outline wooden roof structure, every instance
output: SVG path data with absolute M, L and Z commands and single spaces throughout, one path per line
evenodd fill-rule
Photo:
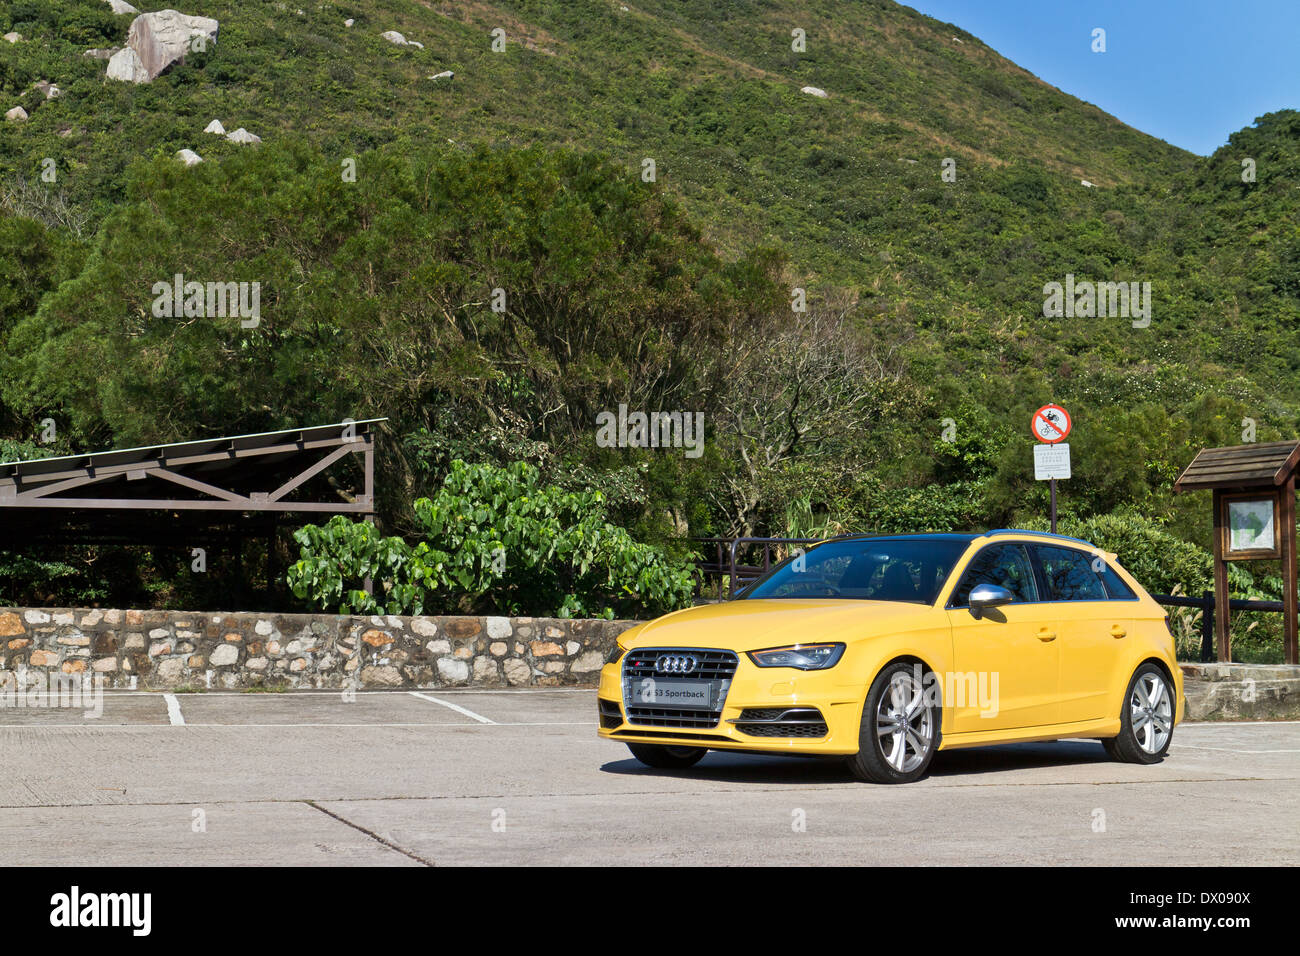
M 0 546 L 40 540 L 58 543 L 81 541 L 139 543 L 191 536 L 198 527 L 273 525 L 287 514 L 351 514 L 362 517 L 374 514 L 374 425 L 386 419 L 372 419 L 249 434 L 0 464 L 0 524 L 6 531 Z M 360 468 L 347 468 L 347 461 L 359 459 Z
M 1173 487 L 1175 492 L 1228 488 L 1281 488 L 1300 464 L 1300 441 L 1292 440 L 1215 448 L 1202 449 L 1176 480 Z

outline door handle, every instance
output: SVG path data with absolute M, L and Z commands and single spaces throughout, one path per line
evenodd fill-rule
M 1056 638 L 1056 633 L 1045 628 L 1041 628 L 1037 633 L 1037 636 L 1040 641 L 1049 642 Z
M 1117 624 L 1111 627 L 1110 632 L 1111 636 L 1117 639 L 1125 637 L 1127 633 L 1126 629 Z

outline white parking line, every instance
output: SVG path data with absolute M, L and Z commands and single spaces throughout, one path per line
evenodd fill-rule
M 486 725 L 465 724 L 461 722 L 379 722 L 357 723 L 244 723 L 232 724 L 210 723 L 183 723 L 187 730 L 203 728 L 236 730 L 243 729 L 277 729 L 292 730 L 308 728 L 341 729 L 412 728 L 449 728 L 474 729 L 479 726 L 512 727 L 593 727 L 593 721 L 576 721 L 490 722 Z M 169 729 L 169 725 L 153 724 L 100 723 L 96 721 L 84 723 L 47 723 L 20 725 L 0 725 L 0 735 L 9 730 L 24 732 L 65 729 L 98 730 L 150 730 Z
M 417 692 L 409 692 L 411 696 L 430 702 L 439 704 L 481 723 L 488 724 L 494 724 L 496 722 L 453 703 L 428 695 Z
M 1289 726 L 1300 729 L 1300 721 L 1185 721 L 1177 726 L 1178 731 L 1186 730 L 1207 729 L 1224 730 L 1263 726 Z
M 1288 753 L 1300 753 L 1300 750 L 1294 749 L 1254 750 L 1245 750 L 1230 748 L 1220 748 L 1186 744 L 1177 745 L 1182 749 L 1243 754 L 1265 754 Z
M 178 699 L 174 694 L 164 694 L 169 720 L 170 724 L 174 726 L 184 725 L 185 721 L 181 711 Z

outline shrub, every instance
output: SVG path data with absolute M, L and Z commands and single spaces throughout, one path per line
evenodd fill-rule
M 302 554 L 287 576 L 294 594 L 325 609 L 336 608 L 339 613 L 426 613 L 433 605 L 452 610 L 552 616 L 649 616 L 688 604 L 695 587 L 694 572 L 687 562 L 670 560 L 660 549 L 633 540 L 626 530 L 608 523 L 603 495 L 598 491 L 572 492 L 541 484 L 537 469 L 521 461 L 502 467 L 456 460 L 437 495 L 415 501 L 415 513 L 423 537 L 413 547 L 400 537 L 382 537 L 372 525 L 337 516 L 324 526 L 307 525 L 294 534 Z M 375 597 L 359 586 L 367 575 L 375 580 Z

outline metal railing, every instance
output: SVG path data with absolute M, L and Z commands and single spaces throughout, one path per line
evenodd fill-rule
M 1214 662 L 1217 658 L 1215 635 L 1215 599 L 1213 591 L 1205 590 L 1200 598 L 1178 595 L 1151 594 L 1151 597 L 1160 604 L 1168 606 L 1197 608 L 1202 610 L 1201 627 L 1201 646 L 1200 663 Z M 1275 601 L 1231 598 L 1229 602 L 1229 611 L 1248 611 L 1281 612 L 1285 609 L 1282 601 Z
M 827 539 L 817 538 L 739 537 L 735 538 L 714 537 L 697 539 L 707 556 L 696 564 L 707 582 L 713 580 L 718 601 L 723 599 L 724 577 L 727 582 L 726 589 L 728 598 L 734 597 L 740 586 L 752 583 L 769 571 L 772 566 L 774 553 L 784 549 L 788 552 L 791 547 L 815 544 Z M 762 564 L 741 564 L 741 551 L 752 551 L 757 554 L 761 550 Z M 707 553 L 711 549 L 715 555 L 713 560 L 708 560 Z

